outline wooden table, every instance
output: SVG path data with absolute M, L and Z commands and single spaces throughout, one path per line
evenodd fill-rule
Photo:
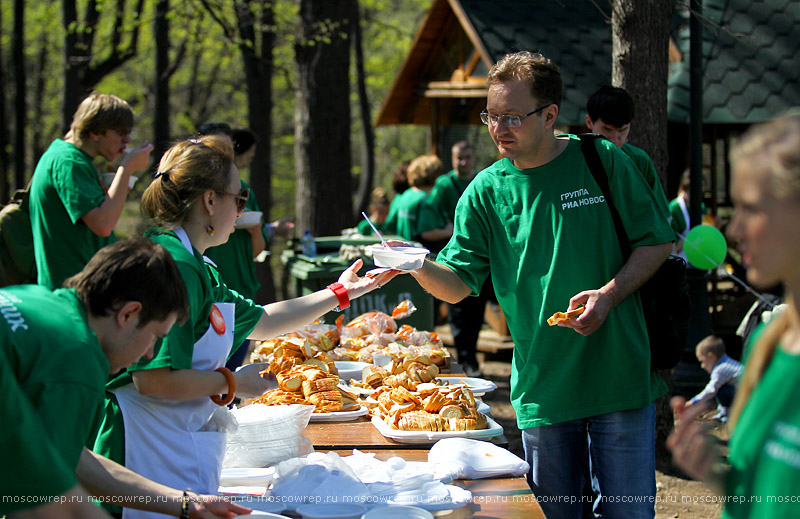
M 312 441 L 315 450 L 324 452 L 332 451 L 342 456 L 350 456 L 353 449 L 369 453 L 375 453 L 377 459 L 382 461 L 394 456 L 398 456 L 408 461 L 427 461 L 428 452 L 433 443 L 427 441 L 413 444 L 399 442 L 383 436 L 372 424 L 369 417 L 365 416 L 349 422 L 310 422 L 302 434 Z M 446 517 L 452 519 L 480 518 L 485 519 L 543 519 L 544 515 L 524 477 L 501 477 L 475 480 L 458 480 L 452 483 L 470 491 L 473 496 L 473 503 L 469 506 L 453 510 L 433 512 L 436 517 Z M 463 375 L 463 371 L 457 363 L 452 363 L 449 375 Z M 490 440 L 501 445 L 508 445 L 504 435 Z
M 473 503 L 469 506 L 456 509 L 433 512 L 436 517 L 446 517 L 450 519 L 480 518 L 485 519 L 497 518 L 508 519 L 544 519 L 545 517 L 539 505 L 536 501 L 524 477 L 505 477 L 503 478 L 490 478 L 475 480 L 457 480 L 451 483 L 470 491 L 473 497 Z M 394 456 L 398 456 L 408 461 L 427 461 L 427 450 L 417 449 L 374 450 L 377 459 L 384 461 Z M 352 450 L 331 450 L 342 456 L 352 455 Z

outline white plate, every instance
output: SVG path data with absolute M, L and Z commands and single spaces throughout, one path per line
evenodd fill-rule
M 363 368 L 371 365 L 369 363 L 357 361 L 334 361 L 335 367 L 337 368 L 340 379 L 341 380 L 346 382 L 353 378 L 361 381 Z
M 474 396 L 479 396 L 496 389 L 497 385 L 491 381 L 479 378 L 455 376 L 438 376 L 437 379 L 443 381 L 448 385 L 455 386 L 460 384 L 464 386 L 472 392 Z
M 400 501 L 398 502 L 390 500 L 388 504 L 406 505 L 420 508 L 431 511 L 448 510 L 459 508 L 468 504 L 472 501 L 472 492 L 454 485 L 445 485 L 449 492 L 449 499 L 441 501 Z
M 372 417 L 372 423 L 382 435 L 401 443 L 417 443 L 424 441 L 433 443 L 441 439 L 454 437 L 465 438 L 476 438 L 480 439 L 498 436 L 503 434 L 503 428 L 489 416 L 486 416 L 488 428 L 479 430 L 430 432 L 428 431 L 408 431 L 392 429 L 378 417 Z
M 236 219 L 235 228 L 240 229 L 250 228 L 260 224 L 264 212 L 256 211 L 245 211 Z
M 310 422 L 337 422 L 350 421 L 367 414 L 368 410 L 365 406 L 359 406 L 359 408 L 351 411 L 346 411 L 322 413 L 312 413 L 311 415 Z
M 476 410 L 481 413 L 487 415 L 491 413 L 491 408 L 488 404 L 481 400 L 477 400 L 476 403 Z
M 272 501 L 265 497 L 249 496 L 242 499 L 237 499 L 231 500 L 236 504 L 252 509 L 253 511 L 252 515 L 279 514 L 285 510 L 286 510 L 286 505 L 278 501 Z
M 260 518 L 283 519 L 291 519 L 289 517 L 275 513 L 254 510 L 251 514 L 241 515 L 235 517 L 242 518 L 258 517 Z
M 317 503 L 313 504 L 305 504 L 297 507 L 297 512 L 303 517 L 307 519 L 316 519 L 335 518 L 339 519 L 346 518 L 350 518 L 359 519 L 367 511 L 367 507 L 363 505 L 355 503 Z
M 220 477 L 220 486 L 230 487 L 233 486 L 261 486 L 266 487 L 270 482 L 275 471 L 274 467 L 266 468 L 223 468 Z

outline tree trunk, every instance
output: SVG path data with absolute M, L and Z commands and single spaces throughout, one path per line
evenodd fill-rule
M 626 89 L 633 97 L 636 115 L 632 123 L 631 142 L 645 150 L 651 157 L 662 182 L 662 186 L 666 186 L 667 146 L 667 91 L 669 28 L 676 0 L 651 0 L 647 2 L 636 0 L 614 0 L 612 19 L 612 52 L 613 56 L 612 77 L 613 84 Z M 662 374 L 670 387 L 670 392 L 656 402 L 656 460 L 662 466 L 671 463 L 671 456 L 665 445 L 666 438 L 673 429 L 673 415 L 668 403 L 671 393 L 671 374 L 665 370 Z
M 27 103 L 26 98 L 26 78 L 24 48 L 24 17 L 25 9 L 24 0 L 15 0 L 14 7 L 13 52 L 15 87 L 15 108 L 14 169 L 14 189 L 22 189 L 25 185 L 25 136 Z
M 367 211 L 370 201 L 372 188 L 374 183 L 375 169 L 374 144 L 375 139 L 372 124 L 370 106 L 366 88 L 361 27 L 360 23 L 359 4 L 358 0 L 352 0 L 352 31 L 354 36 L 353 41 L 358 96 L 363 139 L 362 158 L 363 171 L 360 176 L 354 215 L 355 221 L 360 221 L 360 211 Z
M 170 115 L 169 60 L 170 40 L 168 15 L 169 11 L 169 0 L 158 0 L 156 4 L 154 25 L 155 55 L 154 100 L 153 129 L 154 148 L 153 157 L 155 159 L 153 167 L 157 168 L 158 162 L 169 146 L 170 140 Z
M 349 31 L 350 0 L 300 0 L 300 27 L 295 42 L 295 58 L 297 73 L 295 120 L 295 154 L 297 181 L 296 200 L 297 230 L 301 235 L 307 228 L 315 235 L 337 235 L 344 228 L 352 224 L 352 204 L 350 142 L 349 65 L 350 58 L 348 39 Z
M 631 143 L 644 149 L 651 157 L 662 182 L 665 187 L 668 154 L 667 147 L 667 94 L 669 27 L 676 0 L 653 0 L 646 2 L 635 0 L 614 0 L 612 19 L 613 50 L 612 83 L 628 90 L 633 98 L 635 107 L 635 118 L 632 124 Z
M 6 99 L 6 79 L 7 77 L 4 60 L 4 55 L 0 52 L 0 205 L 5 204 L 9 199 L 9 181 L 8 177 L 9 167 L 7 147 L 6 145 L 9 141 L 8 123 L 6 109 L 7 104 Z M 2 38 L 2 27 L 4 27 L 2 20 L 2 9 L 0 9 L 0 38 Z
M 38 122 L 32 125 L 31 146 L 30 145 L 32 164 L 37 164 L 39 159 L 44 152 L 44 141 L 52 135 L 50 128 L 46 128 L 41 122 L 45 120 L 44 109 L 44 104 L 47 75 L 48 70 L 47 67 L 49 54 L 48 49 L 48 35 L 44 35 L 38 57 L 37 62 L 37 68 L 35 72 L 35 82 L 34 93 L 31 106 L 32 120 Z
M 105 76 L 111 73 L 130 59 L 136 56 L 138 44 L 138 37 L 144 9 L 144 0 L 138 0 L 131 20 L 130 27 L 126 27 L 124 15 L 124 2 L 119 3 L 117 12 L 109 8 L 102 12 L 98 7 L 97 0 L 89 0 L 85 5 L 84 21 L 78 20 L 76 0 L 62 0 L 62 22 L 65 34 L 64 38 L 64 59 L 65 67 L 62 106 L 62 126 L 65 133 L 69 129 L 73 115 L 80 103 Z M 99 61 L 94 59 L 93 50 L 94 39 L 97 33 L 100 17 L 104 12 L 114 16 L 110 42 L 111 48 L 108 55 Z M 130 34 L 127 43 L 123 45 L 122 36 L 128 30 Z
M 247 85 L 248 121 L 249 126 L 257 138 L 256 152 L 249 169 L 250 176 L 249 181 L 264 216 L 264 221 L 269 223 L 272 203 L 272 177 L 271 162 L 272 158 L 271 135 L 273 49 L 275 44 L 275 34 L 274 3 L 270 0 L 258 0 L 255 4 L 250 0 L 246 0 L 237 5 L 237 18 L 241 40 L 240 45 Z M 261 287 L 257 295 L 257 302 L 262 303 L 276 301 L 276 293 L 270 261 L 265 262 L 257 265 L 257 274 Z M 260 18 L 256 22 L 256 11 L 260 11 Z

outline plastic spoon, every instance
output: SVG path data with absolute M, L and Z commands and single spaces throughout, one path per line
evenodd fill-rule
M 361 213 L 363 217 L 364 217 L 381 241 L 382 245 L 386 248 L 391 249 L 391 248 L 383 237 L 382 235 L 377 228 L 370 219 L 366 213 L 362 211 Z

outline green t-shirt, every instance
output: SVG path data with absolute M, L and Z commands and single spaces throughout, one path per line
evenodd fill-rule
M 685 237 L 689 230 L 687 224 L 687 220 L 684 214 L 679 201 L 677 197 L 669 202 L 668 207 L 669 220 L 671 227 L 677 236 Z M 702 214 L 707 214 L 707 210 L 705 204 L 701 204 L 701 210 Z M 689 205 L 688 200 L 686 201 L 687 211 L 689 210 Z
M 218 271 L 228 287 L 249 299 L 255 299 L 259 286 L 253 254 L 251 235 L 247 229 L 236 229 L 230 236 L 227 242 L 221 245 L 207 249 L 204 254 L 215 263 Z M 261 211 L 252 190 L 246 206 L 247 211 Z M 241 181 L 241 189 L 251 188 L 246 182 Z M 261 227 L 265 240 L 269 240 L 267 236 Z
M 0 358 L 0 392 L 3 396 L 3 403 L 0 412 L 4 424 L 0 429 L 0 440 L 4 453 L 0 461 L 0 486 L 4 499 L 0 500 L 0 516 L 49 502 L 52 497 L 62 494 L 77 484 L 74 467 L 69 467 L 54 446 L 44 425 L 37 415 L 17 381 L 5 358 Z
M 394 229 L 396 234 L 410 241 L 419 241 L 421 234 L 428 231 L 445 227 L 447 222 L 436 206 L 433 205 L 429 195 L 421 190 L 411 188 L 404 192 L 397 204 L 397 212 L 387 218 L 386 227 Z
M 727 519 L 762 518 L 787 519 L 800 517 L 800 430 L 800 403 L 797 398 L 797 389 L 800 385 L 800 355 L 789 355 L 779 346 L 771 362 L 748 400 L 730 440 L 729 461 L 732 467 L 726 479 L 726 503 L 722 518 Z
M 109 382 L 108 389 L 114 389 L 132 382 L 131 371 L 169 367 L 173 369 L 191 369 L 194 345 L 208 329 L 210 323 L 209 318 L 212 304 L 218 302 L 235 303 L 235 318 L 232 354 L 252 332 L 263 313 L 263 308 L 230 289 L 224 283 L 215 268 L 203 260 L 202 255 L 194 248 L 191 254 L 183 245 L 174 232 L 152 230 L 147 233 L 151 239 L 166 248 L 175 260 L 182 278 L 186 286 L 189 303 L 189 317 L 183 325 L 176 324 L 162 341 L 156 345 L 153 358 L 143 359 Z M 124 432 L 121 412 L 113 394 L 108 391 L 105 406 L 105 415 L 92 450 L 124 465 Z
M 4 319 L 0 320 L 0 352 L 15 374 L 20 387 L 43 423 L 54 447 L 58 450 L 68 467 L 76 469 L 83 447 L 90 444 L 99 423 L 110 366 L 94 332 L 90 329 L 85 309 L 73 289 L 59 289 L 54 292 L 40 285 L 18 285 L 0 290 L 0 308 Z
M 448 222 L 454 221 L 456 206 L 461 195 L 469 184 L 472 179 L 461 179 L 455 170 L 452 170 L 446 174 L 439 176 L 436 180 L 435 185 L 430 195 L 432 202 L 446 218 Z
M 626 142 L 621 149 L 632 160 L 644 177 L 646 182 L 653 190 L 658 203 L 664 211 L 667 211 L 668 202 L 664 190 L 653 163 L 648 154 L 643 150 Z
M 29 201 L 36 266 L 38 274 L 38 284 L 54 289 L 60 287 L 65 279 L 79 272 L 100 248 L 116 241 L 113 231 L 109 237 L 98 236 L 81 220 L 83 216 L 103 203 L 106 195 L 92 161 L 92 157 L 72 144 L 57 138 L 42 156 L 36 167 L 31 185 Z
M 568 328 L 547 326 L 546 319 L 555 312 L 566 310 L 571 297 L 584 290 L 601 288 L 619 272 L 623 262 L 613 222 L 603 196 L 586 165 L 579 142 L 573 135 L 566 149 L 552 161 L 540 167 L 524 170 L 516 168 L 508 159 L 502 159 L 475 176 L 457 205 L 453 237 L 437 259 L 452 269 L 476 295 L 490 273 L 498 300 L 505 314 L 515 344 L 511 380 L 511 398 L 520 428 L 528 428 L 596 415 L 647 406 L 667 389 L 661 377 L 650 369 L 650 350 L 638 293 L 627 298 L 611 311 L 603 326 L 587 338 Z M 596 141 L 601 159 L 608 173 L 611 192 L 633 247 L 669 243 L 672 234 L 663 212 L 657 210 L 654 194 L 630 160 L 609 141 Z

